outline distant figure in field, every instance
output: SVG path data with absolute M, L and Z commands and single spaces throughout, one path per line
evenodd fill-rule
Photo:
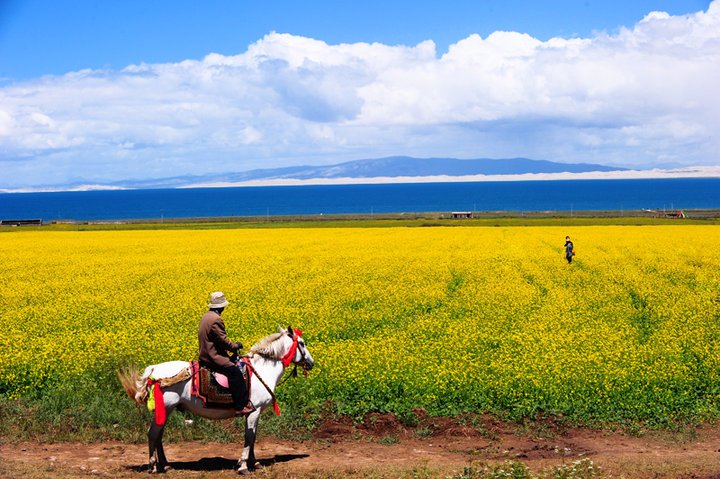
M 574 248 L 573 244 L 569 237 L 570 236 L 566 236 L 565 248 L 566 254 L 566 258 L 568 262 L 568 263 L 572 263 L 572 261 L 574 254 L 575 254 L 573 250 Z

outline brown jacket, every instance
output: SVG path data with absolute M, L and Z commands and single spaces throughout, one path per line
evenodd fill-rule
M 213 311 L 208 311 L 201 319 L 199 327 L 199 362 L 209 367 L 226 367 L 233 366 L 225 351 L 235 352 L 241 346 L 237 343 L 230 342 L 227 338 L 224 323 L 220 315 Z

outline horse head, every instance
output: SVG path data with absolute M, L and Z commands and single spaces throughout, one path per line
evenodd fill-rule
M 302 332 L 299 330 L 294 330 L 289 324 L 286 330 L 279 326 L 279 332 L 283 335 L 287 344 L 287 350 L 283 358 L 283 363 L 287 366 L 292 363 L 303 367 L 304 371 L 308 371 L 312 369 L 314 365 L 314 360 L 311 355 L 306 346 L 305 341 L 302 337 Z

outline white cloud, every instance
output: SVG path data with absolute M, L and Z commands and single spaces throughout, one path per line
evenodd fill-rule
M 131 65 L 121 71 L 86 70 L 0 87 L 0 186 L 21 186 L 15 178 L 28 178 L 37 184 L 67 181 L 80 177 L 92 181 L 228 171 L 295 164 L 316 164 L 395 154 L 422 156 L 495 157 L 521 156 L 561 161 L 580 161 L 635 166 L 669 161 L 679 166 L 720 164 L 720 98 L 716 93 L 720 70 L 720 0 L 713 1 L 707 11 L 677 17 L 653 11 L 635 25 L 614 35 L 602 33 L 590 38 L 554 38 L 544 42 L 518 32 L 496 32 L 484 38 L 474 34 L 453 45 L 438 59 L 432 40 L 411 47 L 364 43 L 333 45 L 314 39 L 272 32 L 237 56 L 211 54 L 202 59 L 176 63 Z
M 8 112 L 0 109 L 0 136 L 9 136 L 16 126 L 16 122 L 14 120 L 13 116 Z

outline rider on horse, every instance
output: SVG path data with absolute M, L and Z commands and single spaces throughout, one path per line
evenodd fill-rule
M 199 361 L 200 365 L 214 371 L 218 372 L 227 376 L 234 404 L 235 414 L 237 416 L 249 414 L 256 409 L 249 400 L 247 389 L 241 369 L 229 359 L 226 353 L 228 351 L 235 353 L 244 346 L 239 342 L 230 342 L 227 338 L 224 323 L 220 315 L 229 303 L 222 292 L 213 292 L 211 296 L 211 301 L 209 305 L 209 310 L 202 318 L 199 325 Z

